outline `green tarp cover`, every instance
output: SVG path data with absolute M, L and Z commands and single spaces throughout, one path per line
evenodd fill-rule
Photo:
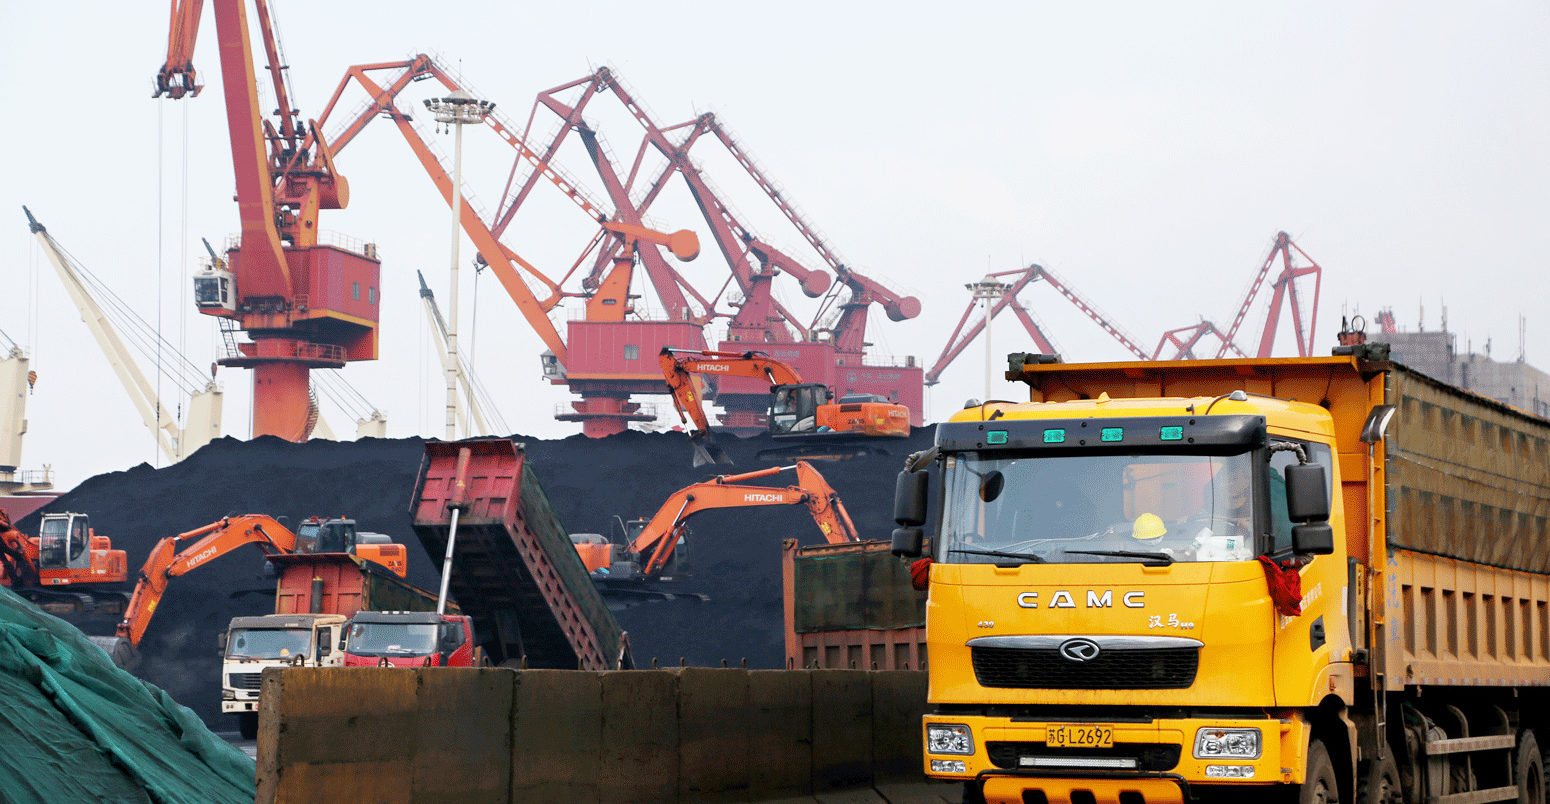
M 0 586 L 0 802 L 20 804 L 71 801 L 136 802 L 253 802 L 255 795 L 255 763 L 240 750 L 212 734 L 193 713 L 160 690 L 115 667 L 107 655 L 72 626 L 43 612 Z

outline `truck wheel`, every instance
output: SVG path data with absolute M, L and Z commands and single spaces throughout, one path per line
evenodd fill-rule
M 1307 758 L 1307 769 L 1305 782 L 1300 786 L 1297 799 L 1298 804 L 1339 804 L 1339 792 L 1335 773 L 1327 752 L 1321 741 L 1315 738 L 1310 743 Z
M 242 738 L 246 740 L 251 740 L 256 739 L 258 728 L 258 717 L 257 713 L 238 713 L 239 727 L 239 731 Z
M 1393 758 L 1392 750 L 1386 748 L 1384 758 L 1379 761 L 1368 763 L 1369 767 L 1360 782 L 1356 798 L 1357 804 L 1404 804 L 1403 796 L 1397 767 Z
M 1543 759 L 1532 731 L 1525 730 L 1520 737 L 1515 767 L 1515 780 L 1518 791 L 1517 801 L 1521 804 L 1545 804 L 1545 780 Z

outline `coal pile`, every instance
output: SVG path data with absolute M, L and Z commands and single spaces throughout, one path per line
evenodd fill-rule
M 361 530 L 385 533 L 409 547 L 409 582 L 435 590 L 441 557 L 427 557 L 410 525 L 409 504 L 423 452 L 421 439 L 294 443 L 266 437 L 247 442 L 219 439 L 179 464 L 158 470 L 145 465 L 92 478 L 43 510 L 87 512 L 96 531 L 127 552 L 131 569 L 138 569 L 157 540 L 213 522 L 232 512 L 288 516 L 293 524 L 310 515 L 353 517 Z M 754 669 L 783 666 L 780 546 L 783 538 L 821 544 L 822 537 L 803 506 L 770 506 L 704 512 L 692 518 L 688 574 L 675 588 L 709 597 L 623 603 L 613 612 L 630 637 L 637 664 L 714 666 L 745 661 Z M 690 444 L 682 433 L 625 433 L 602 439 L 573 438 L 545 441 L 518 436 L 556 512 L 570 532 L 619 533 L 615 518 L 650 517 L 673 491 L 719 473 L 746 472 L 774 464 L 755 455 L 778 444 L 768 437 L 717 439 L 736 462 L 736 466 L 692 468 Z M 218 730 L 232 727 L 220 713 L 217 640 L 232 617 L 272 612 L 274 581 L 258 548 L 244 547 L 173 581 L 141 643 L 137 675 L 159 686 Z M 816 465 L 840 495 L 864 538 L 888 538 L 894 478 L 906 454 L 929 446 L 934 432 L 926 427 L 907 439 L 886 439 L 886 452 Z M 108 616 L 69 617 L 87 634 L 111 634 L 117 621 Z M 751 481 L 757 485 L 793 484 L 793 473 Z M 36 533 L 37 516 L 18 522 L 23 532 Z

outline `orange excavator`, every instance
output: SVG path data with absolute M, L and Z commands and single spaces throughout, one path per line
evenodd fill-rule
M 694 375 L 764 378 L 771 384 L 771 400 L 768 421 L 770 435 L 849 440 L 858 437 L 907 437 L 910 433 L 910 413 L 907 407 L 872 394 L 847 395 L 835 403 L 833 390 L 820 383 L 804 383 L 793 367 L 760 351 L 730 352 L 663 348 L 658 360 L 682 423 L 693 419 L 694 466 L 731 463 L 730 457 L 714 443 L 703 405 L 702 383 Z
M 253 544 L 269 555 L 301 553 L 351 553 L 362 559 L 377 563 L 403 578 L 407 571 L 407 553 L 403 545 L 392 543 L 386 535 L 357 533 L 355 520 L 339 518 L 327 519 L 316 517 L 306 519 L 294 534 L 284 523 L 265 515 L 231 515 L 211 524 L 160 541 L 152 550 L 142 569 L 124 617 L 117 629 L 116 639 L 138 645 L 170 581 L 244 545 Z M 104 645 L 111 655 L 117 655 L 114 650 Z
M 89 610 L 116 614 L 124 610 L 125 598 L 121 591 L 105 591 L 100 588 L 108 584 L 121 584 L 128 578 L 125 551 L 112 549 L 110 538 L 96 535 L 85 513 L 49 513 L 42 517 L 38 537 L 28 537 L 13 526 L 6 512 L 0 508 L 0 585 L 4 585 L 48 611 L 59 613 Z
M 787 505 L 805 505 L 828 543 L 859 542 L 859 535 L 839 496 L 816 469 L 805 461 L 790 466 L 773 467 L 742 474 L 721 476 L 685 487 L 671 495 L 650 520 L 634 520 L 626 544 L 594 544 L 592 539 L 574 540 L 587 570 L 597 577 L 603 574 L 615 581 L 657 580 L 687 533 L 687 519 L 704 510 L 754 506 Z M 797 474 L 797 484 L 785 487 L 743 485 L 744 481 L 771 476 L 791 469 Z

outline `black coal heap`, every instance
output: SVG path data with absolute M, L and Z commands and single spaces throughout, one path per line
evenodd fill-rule
M 157 470 L 145 465 L 92 478 L 43 510 L 87 512 L 96 531 L 127 552 L 132 575 L 159 539 L 211 523 L 232 512 L 288 516 L 292 523 L 311 515 L 354 517 L 361 530 L 385 533 L 410 547 L 410 582 L 435 590 L 441 557 L 427 557 L 410 527 L 409 504 L 423 451 L 421 439 L 293 443 L 267 437 L 244 442 L 228 438 L 214 442 L 179 464 Z M 690 574 L 676 588 L 709 596 L 709 602 L 683 598 L 635 603 L 614 612 L 632 643 L 637 664 L 735 665 L 745 659 L 751 668 L 783 666 L 780 543 L 793 537 L 806 544 L 823 542 L 820 532 L 800 505 L 708 511 L 691 519 Z M 649 517 L 675 490 L 718 474 L 750 471 L 777 463 L 755 458 L 760 451 L 784 445 L 767 437 L 717 439 L 736 462 L 736 466 L 692 468 L 690 444 L 681 432 L 650 434 L 633 431 L 601 439 L 536 440 L 519 436 L 553 506 L 570 532 L 618 533 L 614 518 Z M 142 641 L 137 675 L 160 686 L 218 730 L 232 727 L 220 714 L 217 639 L 232 617 L 272 612 L 274 581 L 259 550 L 244 547 L 173 581 Z M 925 427 L 908 439 L 885 439 L 887 453 L 816 464 L 841 497 L 864 538 L 887 539 L 890 530 L 893 482 L 906 454 L 929 446 L 934 430 Z M 68 617 L 88 634 L 112 634 L 116 621 L 109 616 Z M 761 486 L 793 484 L 793 473 L 750 481 Z M 18 523 L 24 532 L 36 533 L 37 513 Z

